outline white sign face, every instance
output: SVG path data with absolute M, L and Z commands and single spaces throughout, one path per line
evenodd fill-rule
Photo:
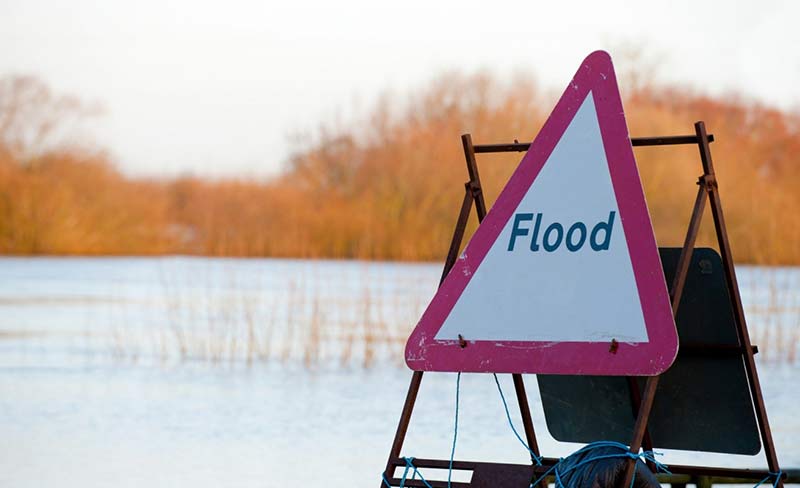
M 602 140 L 593 96 L 589 93 L 531 186 L 467 285 L 436 336 L 436 340 L 457 340 L 459 335 L 470 340 L 585 342 L 647 342 L 647 332 Z
M 499 197 L 438 290 L 406 345 L 406 363 L 415 370 L 610 375 L 656 375 L 668 369 L 677 354 L 678 340 L 663 272 L 627 129 L 611 60 L 607 53 L 599 51 L 587 57 Z

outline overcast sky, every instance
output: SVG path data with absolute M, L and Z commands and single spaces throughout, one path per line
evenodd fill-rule
M 642 46 L 647 56 L 664 58 L 658 63 L 662 80 L 683 82 L 715 94 L 735 91 L 783 108 L 800 109 L 800 2 L 603 1 L 578 2 L 420 1 L 233 1 L 161 0 L 115 1 L 4 0 L 0 5 L 0 74 L 35 74 L 57 91 L 102 104 L 107 110 L 93 134 L 129 175 L 170 175 L 189 172 L 205 175 L 264 175 L 277 170 L 288 154 L 287 135 L 316 125 L 357 104 L 365 108 L 383 91 L 406 92 L 445 70 L 488 70 L 503 78 L 520 69 L 535 72 L 546 87 L 561 90 L 586 54 L 602 47 L 612 52 L 624 45 Z

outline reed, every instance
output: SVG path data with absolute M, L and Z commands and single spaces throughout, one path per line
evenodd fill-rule
M 751 341 L 759 346 L 759 359 L 764 362 L 796 364 L 800 342 L 800 281 L 796 278 L 798 274 L 771 268 L 749 268 L 747 275 L 748 279 L 742 284 L 745 295 L 746 314 L 751 333 Z
M 116 360 L 135 362 L 148 359 L 161 364 L 179 364 L 185 362 L 203 362 L 217 366 L 276 362 L 301 365 L 310 369 L 326 366 L 368 368 L 383 365 L 401 365 L 406 337 L 422 312 L 430 291 L 428 280 L 435 280 L 435 273 L 407 274 L 399 276 L 380 276 L 370 267 L 378 265 L 364 265 L 357 278 L 325 275 L 316 271 L 308 276 L 276 277 L 269 284 L 248 282 L 231 269 L 223 267 L 203 274 L 203 281 L 164 272 L 160 284 L 160 301 L 154 307 L 147 327 L 132 319 L 136 314 L 117 309 L 109 316 L 115 325 L 108 339 L 109 355 Z M 748 323 L 753 343 L 759 345 L 758 362 L 797 365 L 800 344 L 800 270 L 793 268 L 768 268 L 744 267 L 739 274 Z

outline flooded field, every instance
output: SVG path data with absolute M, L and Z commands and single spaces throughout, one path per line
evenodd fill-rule
M 403 342 L 437 285 L 441 265 L 354 262 L 180 258 L 0 259 L 0 419 L 0 487 L 194 486 L 199 487 L 242 486 L 270 487 L 318 484 L 322 480 L 377 487 L 410 376 L 402 361 Z M 800 268 L 739 267 L 738 271 L 753 341 L 762 349 L 757 358 L 780 461 L 787 467 L 800 466 L 800 418 L 796 417 L 800 368 Z M 467 375 L 462 379 L 458 458 L 524 462 L 527 456 L 509 429 L 491 376 Z M 424 380 L 404 455 L 447 458 L 452 440 L 455 377 L 431 373 Z M 666 464 L 704 461 L 728 466 L 761 467 L 763 457 L 704 455 L 669 450 L 662 459 Z M 533 377 L 528 389 L 543 450 L 554 455 L 566 455 L 576 447 L 548 438 Z

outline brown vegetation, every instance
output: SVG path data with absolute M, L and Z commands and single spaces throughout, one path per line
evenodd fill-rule
M 235 256 L 279 256 L 417 260 L 441 260 L 447 248 L 466 179 L 459 134 L 470 131 L 476 143 L 532 139 L 553 104 L 554 97 L 541 93 L 530 79 L 519 78 L 505 84 L 485 75 L 465 76 L 450 74 L 434 81 L 400 108 L 386 97 L 362 121 L 344 126 L 324 127 L 304 140 L 281 176 L 263 182 L 238 180 L 214 181 L 188 177 L 165 181 L 126 178 L 101 154 L 47 142 L 65 117 L 81 113 L 80 104 L 54 96 L 36 80 L 15 78 L 0 80 L 0 254 L 154 254 L 175 253 Z M 800 263 L 800 173 L 795 169 L 800 151 L 800 116 L 734 98 L 697 95 L 686 89 L 622 82 L 631 134 L 637 136 L 691 133 L 694 120 L 703 120 L 718 139 L 712 146 L 736 261 L 764 264 Z M 659 242 L 677 246 L 682 240 L 696 188 L 694 183 L 700 171 L 696 148 L 637 148 L 637 157 Z M 490 203 L 499 191 L 521 155 L 483 156 L 479 161 Z M 706 224 L 703 239 L 709 242 L 713 226 Z

